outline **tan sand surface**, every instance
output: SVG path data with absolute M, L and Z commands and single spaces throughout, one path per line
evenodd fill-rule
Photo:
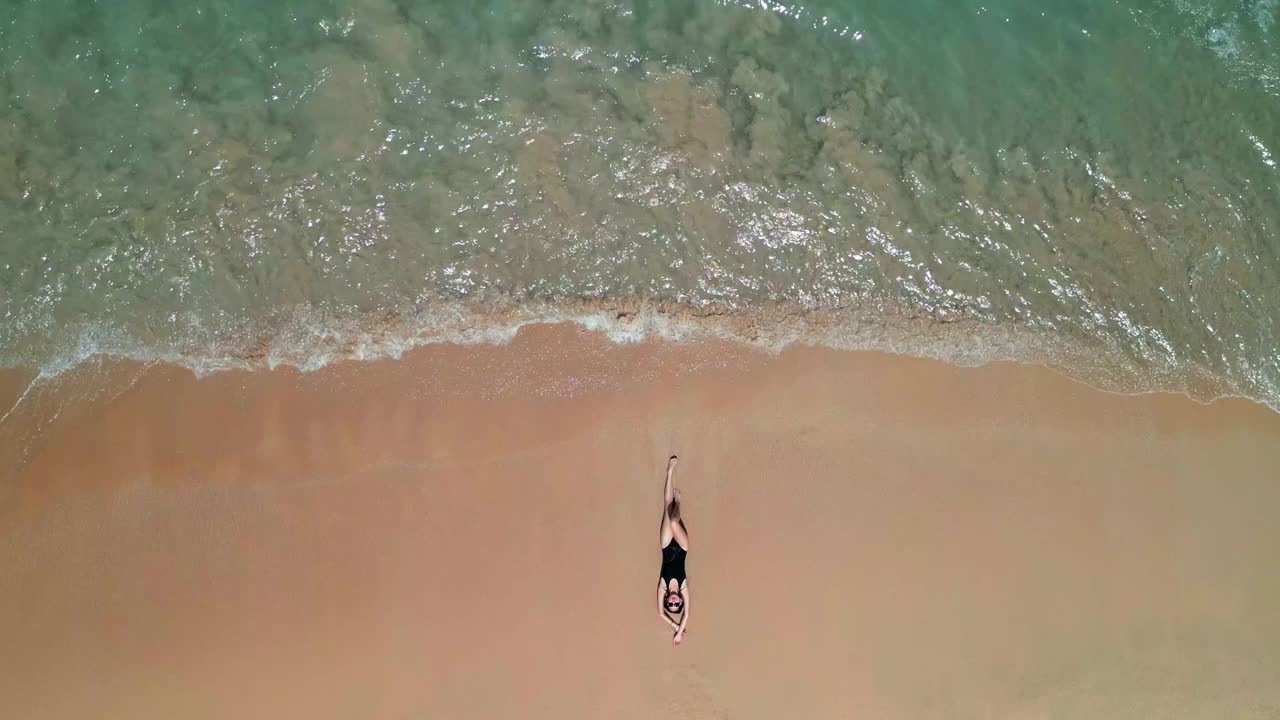
M 726 345 L 615 344 L 570 326 L 527 328 L 509 347 L 422 347 L 398 361 L 344 364 L 306 375 L 290 370 L 220 373 L 201 379 L 175 367 L 106 363 L 36 388 L 0 424 L 0 712 L 3 718 L 988 718 L 1280 718 L 1280 416 L 1243 400 L 1202 405 L 1168 394 L 1124 397 L 1097 391 L 1040 368 L 1003 363 L 975 369 L 876 354 L 794 349 L 774 358 Z M 689 635 L 676 648 L 654 605 L 663 468 L 675 452 L 691 538 Z M 6 412 L 31 378 L 0 373 Z

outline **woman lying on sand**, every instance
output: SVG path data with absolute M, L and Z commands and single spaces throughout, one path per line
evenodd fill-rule
M 689 546 L 687 532 L 680 515 L 680 493 L 672 488 L 672 480 L 677 460 L 677 456 L 672 456 L 669 461 L 666 476 L 664 492 L 663 515 L 660 532 L 660 545 L 663 557 L 657 593 L 657 599 L 660 618 L 675 630 L 673 642 L 679 645 L 686 630 L 689 616 L 689 592 L 685 572 L 685 560 Z

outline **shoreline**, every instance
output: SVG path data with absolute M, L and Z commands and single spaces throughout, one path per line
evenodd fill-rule
M 1206 405 L 1219 400 L 1244 399 L 1280 413 L 1280 398 L 1260 380 L 1240 381 L 1194 365 L 1172 363 L 1168 357 L 1133 358 L 1110 338 L 1075 338 L 1048 331 L 995 323 L 969 314 L 941 310 L 934 314 L 882 304 L 816 307 L 779 303 L 743 308 L 626 298 L 617 300 L 584 300 L 528 303 L 459 301 L 439 304 L 430 312 L 391 312 L 358 320 L 308 312 L 278 317 L 253 330 L 241 330 L 239 340 L 224 339 L 198 350 L 143 352 L 129 344 L 76 350 L 76 360 L 60 360 L 51 369 L 27 364 L 0 369 L 0 401 L 6 409 L 14 373 L 30 372 L 49 380 L 87 365 L 162 364 L 187 369 L 201 377 L 221 372 L 270 371 L 286 367 L 309 373 L 343 363 L 395 360 L 436 345 L 504 346 L 528 328 L 564 326 L 596 333 L 620 345 L 639 343 L 732 343 L 745 352 L 775 356 L 798 348 L 818 348 L 841 352 L 869 352 L 940 361 L 966 368 L 1004 362 L 1040 366 L 1103 391 L 1120 395 L 1179 394 Z
M 290 369 L 196 375 L 171 366 L 104 362 L 32 394 L 27 436 L 1 425 L 0 613 L 8 650 L 0 659 L 0 712 L 23 717 L 534 717 L 1011 717 L 1264 717 L 1279 704 L 1279 580 L 1269 571 L 1280 543 L 1279 504 L 1280 416 L 1247 399 L 1198 403 L 1175 395 L 1124 396 L 1100 391 L 1040 367 L 1004 362 L 973 368 L 877 353 L 793 347 L 774 356 L 727 342 L 617 344 L 573 325 L 525 327 L 508 345 L 425 345 L 395 360 L 342 363 L 305 373 Z M 691 630 L 678 649 L 653 614 L 662 471 L 674 452 L 690 525 Z M 21 391 L 22 377 L 0 372 L 5 397 Z M 24 463 L 11 465 L 13 443 L 28 441 Z

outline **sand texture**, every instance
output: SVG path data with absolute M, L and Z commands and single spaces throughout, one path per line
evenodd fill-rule
M 219 373 L 200 379 L 181 369 L 110 362 L 34 390 L 0 423 L 0 717 L 13 718 L 931 718 L 1280 718 L 1280 416 L 1243 400 L 1201 405 L 1174 395 L 1108 395 L 1037 367 L 1001 364 L 974 369 L 877 354 L 798 348 L 773 357 L 725 345 L 616 344 L 567 325 L 528 328 L 510 346 L 424 347 L 396 361 L 342 364 L 309 374 L 288 370 Z M 662 473 L 674 452 L 690 536 L 690 634 L 677 648 L 654 608 Z M 0 375 L 5 411 L 23 393 L 31 374 Z

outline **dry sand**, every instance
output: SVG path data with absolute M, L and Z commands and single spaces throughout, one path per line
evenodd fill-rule
M 21 718 L 793 718 L 1280 718 L 1280 416 L 1243 400 L 1201 405 L 1176 396 L 1116 397 L 1039 368 L 1006 364 L 970 369 L 876 354 L 797 349 L 773 358 L 722 345 L 616 344 L 564 325 L 527 329 L 509 347 L 424 347 L 397 361 L 345 364 L 307 375 L 288 370 L 220 373 L 200 380 L 183 370 L 116 363 L 86 369 L 33 392 L 0 424 L 0 717 Z M 683 457 L 677 475 L 691 535 L 689 636 L 676 648 L 654 605 L 663 468 L 670 453 Z M 4 410 L 24 391 L 30 374 L 0 374 Z

